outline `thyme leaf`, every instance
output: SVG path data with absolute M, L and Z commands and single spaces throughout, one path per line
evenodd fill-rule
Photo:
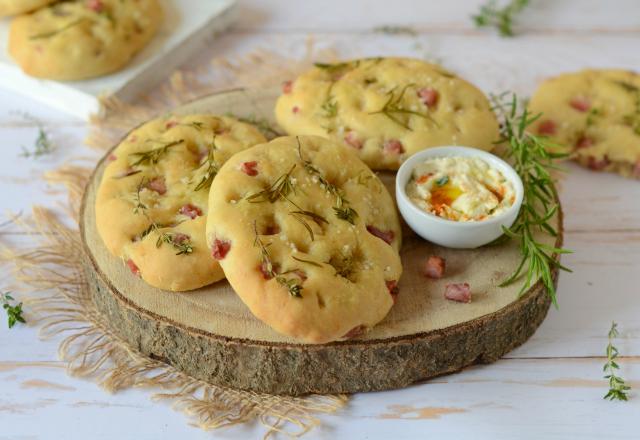
M 616 374 L 616 370 L 618 370 L 619 366 L 616 360 L 619 354 L 618 349 L 613 345 L 613 341 L 618 335 L 617 324 L 613 321 L 608 334 L 608 343 L 606 350 L 607 361 L 602 369 L 607 374 L 603 377 L 609 381 L 609 389 L 607 393 L 603 398 L 613 401 L 613 400 L 628 401 L 628 393 L 631 388 L 630 386 L 626 385 L 625 380 Z
M 547 138 L 529 133 L 526 129 L 542 115 L 531 115 L 527 107 L 520 104 L 516 95 L 506 93 L 499 96 L 492 96 L 493 109 L 502 121 L 500 142 L 508 148 L 506 156 L 512 160 L 514 168 L 522 179 L 524 190 L 523 203 L 518 217 L 511 228 L 503 228 L 505 239 L 515 239 L 519 242 L 522 259 L 515 270 L 499 285 L 503 287 L 511 284 L 524 275 L 525 281 L 519 293 L 523 293 L 540 279 L 556 308 L 558 307 L 555 288 L 552 275 L 552 267 L 571 272 L 568 268 L 562 266 L 556 258 L 556 254 L 572 253 L 570 250 L 552 247 L 536 241 L 534 234 L 539 230 L 556 237 L 557 231 L 549 222 L 558 210 L 556 186 L 554 180 L 551 176 L 549 170 L 555 167 L 554 160 L 568 155 L 548 151 L 551 145 Z
M 380 110 L 368 113 L 371 115 L 382 114 L 392 121 L 406 129 L 412 131 L 411 127 L 405 121 L 400 118 L 401 115 L 417 116 L 428 120 L 438 128 L 438 124 L 429 113 L 423 113 L 403 108 L 401 104 L 407 89 L 411 87 L 415 87 L 415 84 L 409 84 L 401 89 L 400 93 L 396 94 L 395 92 L 397 88 L 396 86 L 387 93 L 388 98 L 386 102 Z
M 141 165 L 146 165 L 157 164 L 162 156 L 168 153 L 169 149 L 184 142 L 182 138 L 180 140 L 168 142 L 163 144 L 160 142 L 161 146 L 147 151 L 128 154 L 130 156 L 137 159 L 130 165 L 133 167 Z M 151 142 L 157 142 L 156 140 Z
M 8 328 L 13 328 L 17 322 L 26 323 L 26 321 L 22 315 L 23 311 L 22 307 L 23 303 L 21 302 L 16 305 L 11 305 L 14 300 L 10 292 L 0 293 L 0 300 L 1 300 L 3 309 L 6 311 L 8 319 Z
M 496 0 L 490 0 L 482 6 L 477 14 L 471 17 L 477 28 L 484 27 L 493 27 L 497 29 L 501 37 L 513 37 L 515 34 L 513 30 L 514 17 L 527 7 L 531 0 L 511 0 L 503 7 L 498 6 Z

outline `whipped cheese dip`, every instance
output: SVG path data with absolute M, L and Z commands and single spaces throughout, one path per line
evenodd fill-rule
M 513 183 L 506 179 L 501 172 L 482 159 L 475 157 L 454 156 L 430 158 L 416 166 L 406 187 L 406 192 L 411 201 L 422 210 L 445 219 L 456 221 L 481 221 L 498 215 L 514 205 L 516 197 Z

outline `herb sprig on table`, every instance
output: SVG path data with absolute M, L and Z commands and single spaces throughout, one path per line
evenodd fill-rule
M 26 323 L 26 321 L 22 315 L 23 311 L 22 309 L 23 303 L 21 302 L 16 305 L 12 305 L 13 301 L 15 301 L 10 292 L 6 292 L 4 293 L 0 293 L 0 299 L 3 308 L 6 312 L 8 317 L 8 327 L 12 329 L 17 322 Z
M 493 27 L 497 29 L 501 37 L 513 37 L 515 34 L 513 30 L 514 17 L 525 9 L 529 4 L 531 0 L 510 0 L 504 7 L 499 7 L 496 0 L 490 0 L 482 6 L 477 14 L 472 16 L 473 21 L 477 27 Z
M 523 201 L 519 216 L 511 228 L 504 228 L 505 238 L 518 240 L 522 257 L 520 262 L 512 274 L 499 285 L 503 287 L 512 284 L 524 275 L 525 281 L 519 293 L 522 294 L 540 279 L 547 291 L 553 303 L 557 307 L 556 292 L 551 269 L 556 268 L 571 272 L 556 260 L 555 254 L 566 254 L 572 251 L 547 245 L 536 240 L 535 233 L 541 231 L 555 237 L 557 232 L 550 222 L 558 210 L 557 193 L 554 181 L 550 174 L 550 170 L 555 168 L 554 161 L 567 155 L 549 151 L 551 143 L 546 137 L 534 135 L 526 129 L 542 115 L 532 115 L 527 107 L 522 105 L 515 94 L 507 94 L 492 96 L 493 108 L 501 120 L 501 138 L 499 142 L 507 147 L 507 157 L 522 180 L 524 189 Z
M 619 366 L 616 360 L 619 354 L 618 349 L 613 345 L 613 341 L 618 335 L 617 324 L 613 321 L 608 334 L 608 344 L 606 350 L 607 361 L 602 370 L 607 374 L 603 377 L 609 380 L 609 392 L 602 398 L 610 400 L 615 400 L 628 401 L 628 393 L 631 388 L 625 383 L 624 379 L 615 374 L 617 369 L 618 371 Z
M 42 122 L 30 114 L 22 113 L 24 119 L 35 124 L 38 130 L 38 134 L 33 147 L 31 150 L 23 146 L 22 147 L 23 152 L 19 155 L 26 158 L 38 158 L 49 154 L 53 152 L 55 148 L 54 144 L 51 140 L 49 134 L 46 130 Z

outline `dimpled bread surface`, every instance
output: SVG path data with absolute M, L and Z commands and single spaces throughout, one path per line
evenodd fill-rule
M 284 82 L 283 93 L 277 101 L 275 113 L 278 123 L 290 134 L 312 134 L 328 137 L 353 149 L 365 163 L 373 169 L 385 169 L 396 170 L 405 159 L 416 152 L 433 146 L 460 145 L 490 150 L 499 136 L 497 120 L 484 94 L 476 87 L 440 66 L 413 59 L 399 58 L 375 58 L 332 64 L 319 64 L 293 81 Z
M 381 181 L 353 152 L 334 142 L 314 136 L 281 137 L 244 151 L 231 158 L 221 169 L 210 192 L 207 240 L 213 254 L 220 262 L 232 287 L 255 316 L 279 332 L 307 343 L 324 343 L 361 334 L 384 318 L 394 303 L 402 269 L 400 259 L 401 229 L 394 202 Z M 256 173 L 246 173 L 247 163 Z
M 10 25 L 8 52 L 27 75 L 62 81 L 81 80 L 104 75 L 121 69 L 138 52 L 148 43 L 155 34 L 162 21 L 162 10 L 157 0 L 78 0 L 53 4 L 32 13 L 16 17 Z
M 222 279 L 224 275 L 219 265 L 212 257 L 206 245 L 205 232 L 209 188 L 218 168 L 234 154 L 266 140 L 256 128 L 231 118 L 208 115 L 189 115 L 156 119 L 131 132 L 109 156 L 96 199 L 96 220 L 98 232 L 108 250 L 114 255 L 120 257 L 133 273 L 154 287 L 172 291 L 192 290 Z
M 627 177 L 640 178 L 640 75 L 634 72 L 622 70 L 584 70 L 579 72 L 564 74 L 548 79 L 541 84 L 532 98 L 530 105 L 531 111 L 543 114 L 532 128 L 533 132 L 549 136 L 551 140 L 561 151 L 570 153 L 577 162 L 593 170 L 615 172 Z

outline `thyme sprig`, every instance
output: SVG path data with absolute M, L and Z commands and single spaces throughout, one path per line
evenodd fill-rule
M 197 191 L 210 188 L 213 181 L 219 170 L 218 165 L 215 160 L 214 153 L 216 148 L 215 141 L 215 135 L 214 137 L 208 151 L 206 160 L 199 166 L 202 167 L 206 166 L 206 170 L 202 178 L 199 183 L 195 186 L 194 190 Z
M 626 384 L 624 379 L 617 375 L 615 370 L 619 370 L 619 366 L 616 360 L 619 354 L 618 349 L 613 345 L 613 341 L 618 335 L 617 324 L 613 321 L 608 334 L 608 344 L 606 350 L 607 361 L 602 369 L 607 374 L 603 377 L 609 381 L 609 389 L 607 393 L 603 398 L 613 401 L 613 400 L 628 401 L 628 393 L 631 387 Z
M 161 146 L 147 151 L 132 153 L 129 156 L 137 159 L 130 165 L 133 167 L 141 165 L 146 165 L 157 164 L 161 157 L 168 153 L 169 149 L 184 142 L 181 138 L 180 140 L 172 141 L 166 143 L 162 143 L 157 141 L 150 141 L 153 142 L 158 142 Z
M 302 298 L 302 293 L 303 287 L 296 278 L 291 278 L 287 279 L 283 274 L 278 274 L 275 269 L 267 248 L 270 244 L 266 245 L 261 241 L 258 233 L 256 224 L 254 221 L 254 230 L 255 236 L 254 245 L 260 249 L 261 255 L 261 267 L 267 276 L 274 279 L 289 292 L 292 297 L 298 298 Z
M 15 301 L 10 292 L 0 293 L 0 300 L 1 300 L 3 309 L 6 311 L 8 319 L 8 327 L 12 329 L 17 322 L 26 323 L 26 321 L 22 315 L 23 311 L 22 307 L 23 303 L 21 302 L 16 305 L 12 305 L 12 302 Z
M 524 196 L 520 213 L 514 224 L 508 229 L 503 227 L 506 239 L 514 239 L 519 241 L 522 258 L 516 269 L 499 285 L 503 287 L 511 284 L 525 274 L 525 281 L 519 293 L 523 293 L 540 279 L 553 303 L 557 307 L 556 293 L 551 270 L 557 268 L 570 272 L 570 270 L 560 264 L 554 255 L 570 253 L 567 249 L 553 247 L 537 241 L 534 234 L 538 231 L 543 231 L 552 236 L 557 236 L 557 232 L 550 222 L 558 210 L 557 193 L 554 181 L 549 170 L 556 167 L 553 161 L 568 155 L 549 151 L 550 143 L 547 138 L 532 134 L 526 129 L 542 115 L 531 115 L 526 106 L 521 106 L 516 95 L 507 93 L 499 96 L 492 96 L 493 108 L 501 120 L 501 138 L 498 142 L 505 145 L 508 150 L 505 156 L 511 160 L 515 170 L 523 180 Z
M 412 131 L 412 130 L 408 123 L 399 118 L 399 115 L 414 115 L 428 120 L 436 126 L 438 126 L 438 124 L 429 113 L 422 113 L 408 109 L 403 108 L 401 105 L 406 91 L 411 87 L 415 87 L 415 84 L 408 84 L 400 90 L 400 92 L 396 94 L 397 87 L 395 87 L 387 93 L 388 99 L 380 110 L 368 113 L 371 115 L 382 114 L 397 124 L 408 130 Z
M 32 40 L 47 39 L 57 35 L 65 31 L 78 25 L 83 22 L 87 18 L 83 17 L 73 21 L 57 29 L 36 34 L 30 36 L 29 39 Z
M 477 27 L 493 27 L 497 29 L 501 37 L 513 37 L 515 34 L 513 29 L 514 19 L 516 15 L 522 12 L 529 4 L 531 0 L 511 0 L 503 7 L 498 6 L 496 0 L 490 0 L 481 6 L 479 12 L 471 17 Z
M 37 126 L 38 134 L 34 143 L 34 146 L 32 150 L 27 149 L 26 147 L 22 146 L 22 150 L 21 157 L 30 158 L 38 158 L 42 156 L 47 155 L 53 152 L 55 148 L 54 144 L 51 140 L 42 122 L 30 114 L 24 113 L 23 117 Z

